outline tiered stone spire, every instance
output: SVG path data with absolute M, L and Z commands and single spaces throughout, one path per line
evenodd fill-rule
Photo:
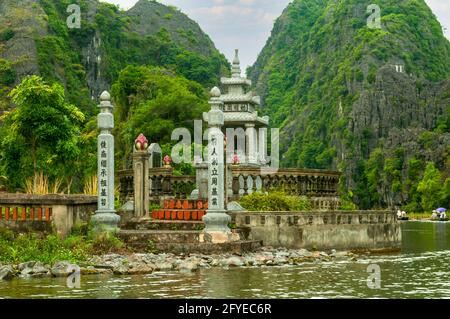
M 257 109 L 260 105 L 260 98 L 253 93 L 250 89 L 252 82 L 241 74 L 239 54 L 239 50 L 236 49 L 234 58 L 232 62 L 231 77 L 225 77 L 221 78 L 221 83 L 224 93 L 220 95 L 220 99 L 223 103 L 222 109 L 224 113 L 224 128 L 240 128 L 245 130 L 247 145 L 245 152 L 245 164 L 260 165 L 265 163 L 265 148 L 262 146 L 266 144 L 267 135 L 265 132 L 268 126 L 269 119 L 265 117 L 259 117 Z M 241 150 L 236 149 L 236 145 L 231 145 L 227 150 L 227 159 L 231 159 L 234 155 L 233 152 L 240 152 Z M 233 144 L 233 139 L 229 141 Z
M 240 78 L 241 76 L 241 72 L 239 56 L 239 51 L 237 48 L 235 51 L 235 57 L 232 64 L 232 77 L 235 78 Z

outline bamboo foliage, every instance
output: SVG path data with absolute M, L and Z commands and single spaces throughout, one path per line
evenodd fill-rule
M 53 183 L 49 183 L 49 178 L 42 172 L 36 172 L 34 175 L 25 181 L 25 192 L 28 194 L 40 195 L 57 194 L 59 193 L 62 185 L 62 179 L 57 177 Z
M 84 188 L 84 194 L 87 195 L 94 195 L 94 196 L 98 194 L 98 179 L 97 175 L 93 175 L 85 181 Z

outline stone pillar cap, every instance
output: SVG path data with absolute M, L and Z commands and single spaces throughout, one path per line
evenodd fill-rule
M 111 97 L 109 92 L 105 90 L 105 92 L 104 90 L 100 96 L 100 101 L 110 101 Z

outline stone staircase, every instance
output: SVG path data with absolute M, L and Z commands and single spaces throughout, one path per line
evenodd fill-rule
M 178 254 L 182 253 L 186 254 L 193 253 L 213 254 L 229 252 L 239 254 L 246 252 L 253 251 L 261 247 L 262 243 L 258 241 L 247 240 L 245 233 L 237 229 L 231 231 L 239 233 L 240 239 L 239 241 L 221 244 L 201 243 L 200 238 L 203 233 L 204 223 L 197 220 L 171 220 L 147 218 L 141 219 L 133 219 L 127 222 L 121 229 L 118 236 L 126 243 L 127 247 L 137 252 L 169 252 Z M 172 208 L 176 211 L 180 208 Z M 190 211 L 194 210 L 187 208 Z

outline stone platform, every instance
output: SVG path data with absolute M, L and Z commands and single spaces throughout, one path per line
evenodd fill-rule
M 246 234 L 237 229 L 232 231 L 239 234 L 240 240 L 221 244 L 214 244 L 205 242 L 201 242 L 201 236 L 203 232 L 204 223 L 197 221 L 172 221 L 145 219 L 139 220 L 131 220 L 126 225 L 117 235 L 127 244 L 125 245 L 137 252 L 158 252 L 183 253 L 187 254 L 192 253 L 212 254 L 227 253 L 233 253 L 240 254 L 254 251 L 262 246 L 262 241 L 256 240 L 246 240 Z
M 205 228 L 204 222 L 200 221 L 190 221 L 168 220 L 156 220 L 148 218 L 141 219 L 132 219 L 125 223 L 122 229 L 129 230 L 169 230 L 173 231 L 182 230 L 186 231 L 195 230 L 199 231 Z

